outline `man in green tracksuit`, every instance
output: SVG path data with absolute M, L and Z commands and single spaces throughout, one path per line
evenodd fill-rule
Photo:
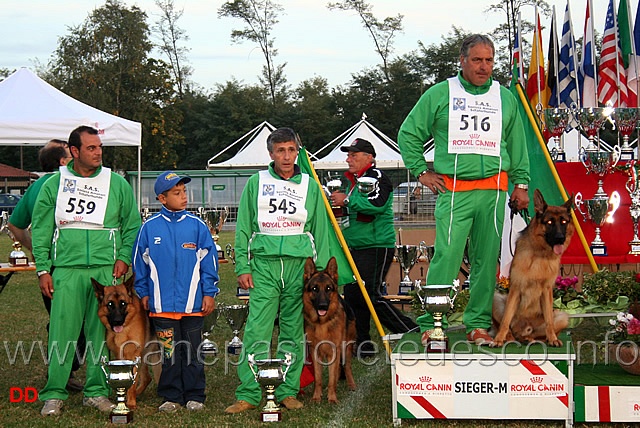
M 509 91 L 491 79 L 495 51 L 493 43 L 488 37 L 476 34 L 466 38 L 461 45 L 460 54 L 461 71 L 458 75 L 435 85 L 425 92 L 404 121 L 399 131 L 398 142 L 405 165 L 421 183 L 439 194 L 435 208 L 436 227 L 435 250 L 426 279 L 426 285 L 450 285 L 457 277 L 466 242 L 469 237 L 469 257 L 471 262 L 470 299 L 463 316 L 468 340 L 477 344 L 490 344 L 492 340 L 487 331 L 491 324 L 492 299 L 496 281 L 497 263 L 509 180 L 515 185 L 510 198 L 520 210 L 528 207 L 529 163 L 523 126 L 517 111 L 517 100 Z M 426 345 L 433 330 L 433 317 L 427 313 L 417 319 L 423 333 L 422 342 Z M 431 135 L 434 139 L 434 171 L 429 170 L 423 154 L 423 145 Z
M 86 375 L 83 404 L 108 413 L 113 406 L 107 398 L 110 392 L 100 366 L 100 357 L 109 355 L 105 345 L 105 329 L 97 316 L 98 304 L 92 287 L 91 278 L 110 286 L 127 272 L 131 259 L 132 249 L 141 221 L 130 185 L 119 175 L 102 166 L 102 145 L 96 129 L 82 125 L 71 132 L 68 143 L 73 160 L 50 178 L 42 187 L 37 198 L 33 215 L 33 249 L 41 292 L 52 299 L 49 338 L 49 363 L 47 383 L 38 396 L 44 403 L 41 414 L 45 416 L 60 415 L 64 400 L 69 396 L 65 388 L 70 373 L 75 343 L 83 323 L 87 342 Z M 53 276 L 48 272 L 55 266 Z
M 236 271 L 239 287 L 250 290 L 250 308 L 243 338 L 245 348 L 243 353 L 245 357 L 238 366 L 238 375 L 241 383 L 236 390 L 237 401 L 225 409 L 226 413 L 237 413 L 253 409 L 260 403 L 262 396 L 261 387 L 255 380 L 246 358 L 250 354 L 254 354 L 256 359 L 268 358 L 275 318 L 279 314 L 279 330 L 277 358 L 284 358 L 285 353 L 291 353 L 293 361 L 287 373 L 285 382 L 276 388 L 276 399 L 289 410 L 304 407 L 296 397 L 299 390 L 304 354 L 303 304 L 302 300 L 304 265 L 308 257 L 315 257 L 318 269 L 323 269 L 330 258 L 328 234 L 332 232 L 325 213 L 320 187 L 308 174 L 302 173 L 296 163 L 299 147 L 298 139 L 294 131 L 288 128 L 279 128 L 268 136 L 267 146 L 272 162 L 268 169 L 250 177 L 240 199 L 235 238 Z

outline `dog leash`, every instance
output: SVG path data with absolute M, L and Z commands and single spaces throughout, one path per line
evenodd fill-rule
M 520 210 L 517 207 L 517 200 L 510 200 L 508 204 L 510 211 L 510 218 L 511 222 L 509 230 L 509 244 L 511 256 L 515 255 L 514 254 L 514 250 L 512 246 L 513 223 L 513 219 L 516 215 L 520 215 L 528 226 L 530 222 L 530 216 L 527 208 Z

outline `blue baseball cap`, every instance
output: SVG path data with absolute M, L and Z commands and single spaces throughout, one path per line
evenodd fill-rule
M 165 171 L 157 177 L 154 186 L 154 191 L 157 196 L 169 190 L 179 183 L 183 183 L 188 184 L 191 180 L 191 178 L 186 176 L 181 177 L 177 174 L 172 171 Z

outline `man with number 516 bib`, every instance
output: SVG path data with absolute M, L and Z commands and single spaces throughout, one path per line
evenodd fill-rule
M 421 183 L 438 195 L 435 211 L 436 229 L 435 250 L 426 279 L 426 285 L 450 285 L 457 276 L 467 240 L 469 238 L 470 280 L 470 298 L 463 316 L 468 340 L 478 345 L 488 345 L 493 340 L 486 331 L 491 325 L 491 308 L 496 279 L 496 271 L 509 180 L 515 186 L 510 198 L 520 210 L 528 207 L 529 163 L 523 125 L 517 109 L 518 102 L 510 92 L 491 78 L 495 52 L 493 43 L 487 36 L 476 34 L 464 38 L 460 50 L 460 71 L 458 75 L 435 85 L 426 91 L 403 122 L 398 135 L 398 143 L 405 164 Z M 417 319 L 423 333 L 422 340 L 426 344 L 434 328 L 432 315 L 428 313 Z M 433 171 L 429 170 L 423 152 L 423 145 L 431 136 L 434 140 Z
M 53 299 L 50 319 L 48 380 L 38 397 L 45 403 L 40 414 L 47 416 L 60 414 L 63 402 L 68 396 L 65 386 L 70 373 L 75 344 L 70 343 L 76 339 L 83 325 L 87 342 L 86 375 L 83 404 L 107 412 L 113 405 L 108 401 L 109 389 L 99 364 L 101 354 L 107 356 L 107 350 L 103 346 L 105 330 L 97 315 L 98 303 L 93 291 L 91 277 L 103 284 L 114 284 L 121 281 L 131 262 L 132 249 L 141 221 L 132 189 L 123 177 L 102 166 L 102 143 L 96 129 L 88 126 L 80 126 L 71 132 L 68 143 L 73 160 L 46 181 L 38 195 L 33 214 L 33 248 L 40 288 L 43 294 Z M 53 274 L 48 273 L 55 266 Z
M 279 128 L 272 132 L 267 139 L 267 149 L 272 160 L 267 170 L 259 172 L 250 177 L 243 191 L 239 204 L 235 239 L 236 271 L 239 286 L 250 291 L 250 308 L 243 338 L 245 349 L 243 355 L 255 354 L 257 359 L 269 358 L 270 345 L 276 317 L 279 312 L 278 358 L 284 358 L 285 353 L 291 353 L 293 361 L 287 373 L 286 380 L 276 388 L 276 399 L 289 410 L 304 407 L 297 399 L 304 357 L 303 304 L 302 300 L 304 267 L 307 257 L 313 257 L 320 269 L 324 269 L 330 257 L 328 239 L 329 233 L 333 233 L 328 222 L 319 185 L 307 173 L 302 173 L 296 162 L 300 145 L 296 133 L 291 128 Z M 226 408 L 225 413 L 238 413 L 255 408 L 261 402 L 262 392 L 245 358 L 238 365 L 238 375 L 241 383 L 236 390 L 237 402 Z

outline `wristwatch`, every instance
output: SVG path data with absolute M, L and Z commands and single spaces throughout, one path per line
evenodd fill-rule
M 44 275 L 47 274 L 49 274 L 49 271 L 45 270 L 40 270 L 42 271 L 38 271 L 37 274 L 38 278 L 39 278 Z
M 515 184 L 514 188 L 524 189 L 522 190 L 528 191 L 529 186 L 527 185 L 529 184 Z
M 424 175 L 430 171 L 427 169 L 418 174 L 417 178 L 418 180 Z
M 349 203 L 349 197 L 346 197 L 343 201 L 343 205 L 346 207 Z

